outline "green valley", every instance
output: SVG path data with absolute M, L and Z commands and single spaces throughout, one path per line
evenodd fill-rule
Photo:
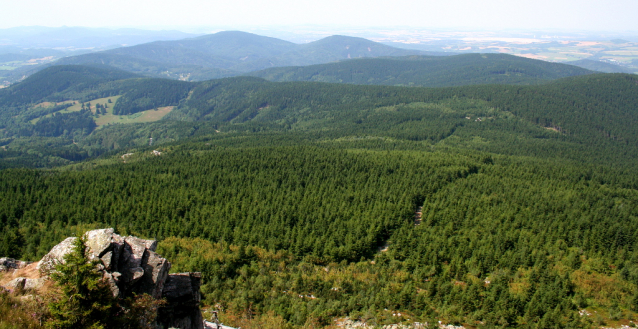
M 638 166 L 638 78 L 630 74 L 596 74 L 579 68 L 497 55 L 466 55 L 459 57 L 410 57 L 355 60 L 322 65 L 261 71 L 273 80 L 312 80 L 278 82 L 247 76 L 195 82 L 150 78 L 103 66 L 54 66 L 38 72 L 22 82 L 0 90 L 0 255 L 35 261 L 65 237 L 90 229 L 112 227 L 120 234 L 159 239 L 158 252 L 174 263 L 173 272 L 201 271 L 203 303 L 228 325 L 245 328 L 328 328 L 344 317 L 376 326 L 391 324 L 442 323 L 475 328 L 588 328 L 627 325 L 638 320 Z

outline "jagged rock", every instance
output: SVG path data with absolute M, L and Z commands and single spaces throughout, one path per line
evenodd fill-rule
M 124 239 L 124 246 L 121 257 L 122 265 L 131 268 L 140 267 L 142 263 L 142 258 L 144 257 L 144 253 L 147 248 L 147 241 L 136 237 L 129 236 Z
M 48 274 L 54 268 L 56 264 L 65 262 L 63 259 L 66 254 L 70 253 L 73 248 L 73 244 L 77 238 L 75 237 L 69 237 L 63 241 L 59 244 L 52 248 L 50 252 L 42 258 L 36 268 L 42 273 Z
M 167 279 L 171 264 L 164 258 L 153 251 L 147 250 L 145 257 L 144 267 L 144 276 L 141 283 L 141 290 L 146 292 L 155 298 L 161 298 L 165 282 Z
M 138 267 L 130 269 L 130 273 L 132 274 L 132 277 L 131 284 L 137 283 L 136 282 L 143 277 L 144 273 L 144 269 L 141 267 Z
M 155 240 L 142 240 L 145 241 L 146 248 L 151 251 L 155 252 L 158 244 L 159 243 Z
M 102 256 L 100 258 L 106 270 L 109 271 L 113 270 L 113 251 L 109 251 Z
M 192 273 L 180 273 L 167 275 L 168 277 L 164 287 L 162 297 L 167 299 L 168 302 L 184 303 L 188 302 L 199 303 L 201 297 L 199 290 L 201 283 L 201 273 L 197 272 Z
M 89 252 L 95 257 L 100 258 L 108 252 L 112 250 L 113 246 L 112 246 L 114 231 L 112 228 L 95 230 L 86 232 L 84 236 L 86 239 L 86 245 Z
M 180 273 L 169 275 L 164 286 L 162 297 L 166 299 L 167 305 L 159 310 L 158 322 L 167 327 L 175 327 L 183 329 L 203 329 L 203 318 L 199 306 L 201 298 L 200 292 L 201 278 L 201 273 Z

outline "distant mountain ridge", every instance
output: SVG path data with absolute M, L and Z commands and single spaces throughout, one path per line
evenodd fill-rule
M 96 53 L 64 58 L 55 64 L 100 64 L 109 65 L 132 72 L 159 77 L 167 77 L 195 81 L 226 77 L 273 67 L 300 65 L 309 65 L 332 62 L 352 58 L 394 56 L 427 55 L 427 52 L 395 48 L 361 38 L 342 36 L 332 36 L 306 44 L 298 44 L 274 38 L 237 31 L 225 31 L 199 37 L 174 41 L 159 41 L 128 47 L 118 48 Z
M 425 54 L 419 51 L 401 49 L 388 46 L 361 38 L 342 36 L 332 36 L 306 44 L 296 44 L 278 39 L 237 31 L 226 31 L 190 39 L 174 41 L 161 41 L 129 47 L 124 47 L 106 51 L 106 53 L 125 55 L 141 59 L 178 64 L 200 65 L 206 67 L 213 67 L 242 72 L 247 72 L 275 66 L 308 65 L 323 63 L 352 58 L 390 56 L 402 56 L 420 54 Z
M 281 82 L 286 81 L 309 81 L 371 85 L 420 86 L 431 87 L 438 87 L 483 84 L 537 84 L 560 78 L 589 74 L 594 72 L 583 68 L 558 63 L 554 63 L 503 54 L 462 54 L 451 56 L 415 56 L 384 58 L 368 58 L 307 66 L 286 67 L 272 68 L 247 74 L 273 81 Z

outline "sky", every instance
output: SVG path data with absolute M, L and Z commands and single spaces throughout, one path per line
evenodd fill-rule
M 42 26 L 128 27 L 178 29 L 193 27 L 221 26 L 240 29 L 246 26 L 258 26 L 262 27 L 312 25 L 324 26 L 387 27 L 443 28 L 468 30 L 475 29 L 556 29 L 572 31 L 638 31 L 638 0 L 615 0 L 611 1 L 589 0 L 485 0 L 478 1 L 462 0 L 299 0 L 223 0 L 106 0 L 0 0 L 0 28 L 37 25 Z

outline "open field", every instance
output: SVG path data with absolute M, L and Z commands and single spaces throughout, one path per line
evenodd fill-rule
M 100 104 L 108 106 L 107 113 L 110 113 L 113 107 L 119 98 L 121 96 L 117 95 L 119 96 L 115 96 L 97 99 L 84 103 L 88 106 L 89 102 L 91 105 L 91 110 L 94 114 L 96 109 L 95 106 L 96 104 Z M 60 113 L 67 113 L 80 111 L 82 108 L 82 104 L 76 101 L 74 105 L 65 110 L 57 112 Z M 110 99 L 112 103 L 108 103 L 109 99 Z
M 107 114 L 99 117 L 95 119 L 96 124 L 100 127 L 105 125 L 116 124 L 140 123 L 157 121 L 163 118 L 167 114 L 175 107 L 170 106 L 168 107 L 162 107 L 156 110 L 149 110 L 141 112 L 136 113 L 131 115 L 113 115 L 111 108 L 107 109 Z
M 101 104 L 107 106 L 106 110 L 106 114 L 97 115 L 94 120 L 99 128 L 99 127 L 112 124 L 120 124 L 139 123 L 152 122 L 160 120 L 174 108 L 173 106 L 159 108 L 155 110 L 149 110 L 129 115 L 112 115 L 113 108 L 121 96 L 115 96 L 97 99 L 85 103 L 86 106 L 90 105 L 91 112 L 96 113 L 96 104 Z M 59 111 L 55 113 L 67 113 L 76 112 L 82 110 L 82 103 L 72 100 L 58 103 L 45 102 L 36 105 L 36 107 L 48 107 L 58 105 L 73 103 L 74 105 L 64 110 Z M 30 121 L 31 123 L 35 124 L 40 118 L 37 118 Z M 50 114 L 44 117 L 52 116 L 54 114 Z M 111 103 L 108 102 L 110 98 Z

